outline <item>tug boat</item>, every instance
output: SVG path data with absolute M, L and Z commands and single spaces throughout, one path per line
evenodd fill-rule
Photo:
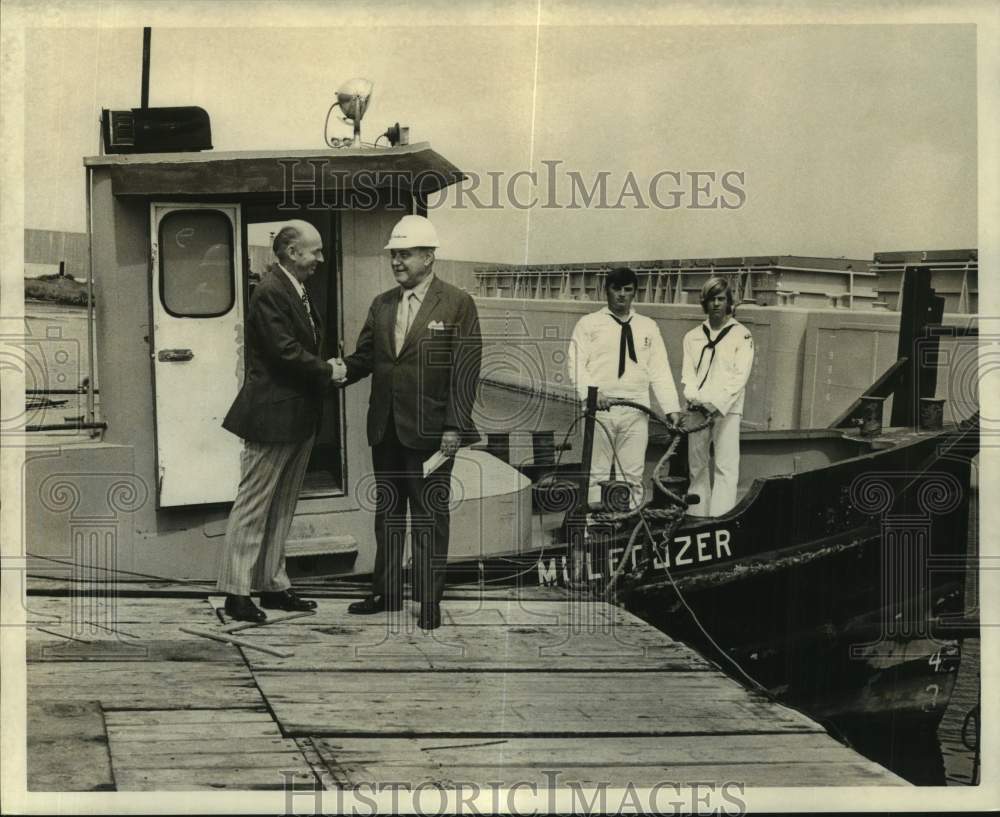
M 943 769 L 934 735 L 955 686 L 963 637 L 978 634 L 978 623 L 964 618 L 974 459 L 980 450 L 978 412 L 954 423 L 941 423 L 942 401 L 933 398 L 934 372 L 910 361 L 933 359 L 923 348 L 939 326 L 933 322 L 934 293 L 918 265 L 907 270 L 898 362 L 828 428 L 742 433 L 740 497 L 732 511 L 714 518 L 688 516 L 683 436 L 652 423 L 646 470 L 654 486 L 652 498 L 639 510 L 627 510 L 627 486 L 608 481 L 600 508 L 581 506 L 589 471 L 589 442 L 599 415 L 587 410 L 581 461 L 567 464 L 542 455 L 520 469 L 533 481 L 535 509 L 541 519 L 564 513 L 543 547 L 449 567 L 453 580 L 557 585 L 614 601 L 675 637 L 697 646 L 723 670 L 810 714 L 916 782 L 944 782 Z M 891 425 L 882 427 L 884 400 L 893 397 Z M 671 476 L 659 473 L 669 461 Z M 503 448 L 492 438 L 488 450 Z
M 962 635 L 978 629 L 962 620 L 972 466 L 979 449 L 977 413 L 943 425 L 934 369 L 944 300 L 932 292 L 927 263 L 906 263 L 897 361 L 828 429 L 750 431 L 741 438 L 742 498 L 730 512 L 714 519 L 688 516 L 682 434 L 653 434 L 648 454 L 657 491 L 637 513 L 621 506 L 613 483 L 601 508 L 584 508 L 596 411 L 586 412 L 581 456 L 563 463 L 544 434 L 532 463 L 510 462 L 501 439 L 456 460 L 453 478 L 464 487 L 452 516 L 451 581 L 561 584 L 620 603 L 670 633 L 704 647 L 724 670 L 747 676 L 778 698 L 831 718 L 884 718 L 932 729 L 940 719 L 955 683 Z M 129 580 L 213 582 L 239 475 L 240 442 L 220 426 L 245 377 L 244 322 L 251 287 L 268 259 L 268 236 L 291 217 L 309 221 L 322 234 L 330 260 L 310 282 L 310 301 L 337 344 L 358 336 L 371 298 L 393 285 L 381 247 L 401 212 L 427 213 L 427 197 L 462 180 L 463 172 L 426 144 L 395 140 L 385 149 L 352 143 L 325 150 L 214 152 L 202 109 L 150 109 L 160 116 L 191 115 L 191 128 L 165 119 L 145 146 L 124 137 L 147 131 L 128 118 L 154 116 L 145 106 L 130 112 L 104 111 L 104 153 L 85 159 L 89 261 L 86 355 L 77 340 L 48 332 L 24 339 L 25 367 L 39 396 L 25 408 L 25 552 L 30 572 L 73 577 L 112 599 Z M 286 545 L 293 578 L 365 577 L 375 566 L 373 482 L 362 428 L 369 385 L 361 384 L 330 397 Z M 86 397 L 86 411 L 61 423 L 33 422 L 61 391 L 49 387 L 66 382 Z M 493 344 L 509 360 L 518 319 L 500 306 L 489 319 L 502 329 Z M 88 374 L 57 369 L 86 357 Z M 891 420 L 883 430 L 879 412 L 892 395 Z M 545 349 L 547 327 L 531 343 Z

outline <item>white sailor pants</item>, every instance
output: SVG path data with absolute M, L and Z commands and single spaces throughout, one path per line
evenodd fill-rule
M 719 516 L 731 510 L 736 505 L 739 471 L 741 414 L 732 413 L 716 418 L 711 427 L 690 435 L 688 439 L 688 453 L 690 477 L 689 493 L 698 495 L 701 501 L 689 507 L 688 514 L 695 516 Z M 714 445 L 714 456 L 710 463 L 710 445 Z
M 648 435 L 648 420 L 646 415 L 638 410 L 623 406 L 614 406 L 610 410 L 597 412 L 595 416 L 600 424 L 595 424 L 592 458 L 591 477 L 588 494 L 590 504 L 600 503 L 601 491 L 600 482 L 610 478 L 612 464 L 616 464 L 616 478 L 631 483 L 633 507 L 640 502 L 644 494 L 643 478 Z M 606 434 L 600 423 L 607 429 Z

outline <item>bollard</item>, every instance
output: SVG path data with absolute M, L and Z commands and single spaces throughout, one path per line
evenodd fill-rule
M 487 433 L 487 452 L 503 462 L 510 463 L 510 432 L 496 432 L 494 433 Z
M 630 505 L 632 492 L 630 483 L 620 480 L 604 480 L 599 483 L 601 487 L 601 503 L 604 510 L 615 512 L 628 512 Z
M 551 430 L 547 431 L 532 431 L 533 459 L 533 465 L 555 465 L 555 432 Z
M 943 425 L 943 411 L 945 400 L 937 398 L 919 398 L 919 408 L 918 429 L 926 431 L 938 431 L 942 429 Z
M 885 398 L 879 397 L 862 396 L 860 399 L 859 420 L 861 436 L 867 437 L 876 436 L 882 432 L 883 409 Z

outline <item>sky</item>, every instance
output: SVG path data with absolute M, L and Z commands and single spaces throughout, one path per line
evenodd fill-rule
M 475 194 L 490 210 L 450 193 L 430 212 L 442 235 L 441 257 L 482 261 L 536 263 L 787 254 L 867 258 L 882 250 L 963 248 L 977 246 L 976 30 L 972 25 L 560 25 L 569 15 L 543 15 L 544 25 L 532 25 L 532 14 L 511 15 L 522 25 L 507 25 L 498 13 L 489 25 L 397 25 L 389 12 L 370 27 L 336 27 L 333 17 L 317 14 L 313 25 L 288 15 L 296 27 L 191 25 L 190 14 L 173 25 L 161 14 L 152 34 L 150 105 L 201 105 L 211 116 L 215 150 L 323 149 L 323 122 L 337 86 L 350 77 L 367 77 L 375 88 L 361 131 L 369 142 L 396 120 L 410 127 L 411 142 L 426 142 L 463 171 L 501 180 L 497 197 L 486 187 Z M 100 109 L 139 106 L 142 29 L 133 25 L 93 27 L 77 15 L 61 26 L 28 29 L 25 35 L 25 227 L 83 231 L 85 210 L 83 157 L 98 153 Z M 604 205 L 568 207 L 574 174 L 588 189 L 604 175 L 607 195 Z M 523 175 L 507 190 L 513 173 L 533 170 L 540 176 L 534 188 Z M 331 135 L 348 135 L 349 126 L 337 123 Z

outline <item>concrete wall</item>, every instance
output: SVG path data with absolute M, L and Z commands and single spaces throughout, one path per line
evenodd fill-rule
M 753 334 L 756 352 L 745 404 L 744 426 L 757 429 L 782 429 L 826 426 L 844 410 L 896 360 L 899 314 L 895 313 L 743 305 L 736 316 Z M 594 302 L 529 301 L 509 299 L 478 298 L 478 304 L 485 340 L 483 376 L 490 379 L 527 388 L 568 392 L 565 365 L 567 343 L 577 319 L 599 307 Z M 976 339 L 943 339 L 937 396 L 947 399 L 945 419 L 967 416 L 976 409 Z M 654 304 L 641 306 L 638 311 L 655 319 L 665 342 L 675 383 L 679 389 L 683 335 L 704 319 L 699 305 Z M 969 325 L 969 316 L 945 315 L 944 324 Z

